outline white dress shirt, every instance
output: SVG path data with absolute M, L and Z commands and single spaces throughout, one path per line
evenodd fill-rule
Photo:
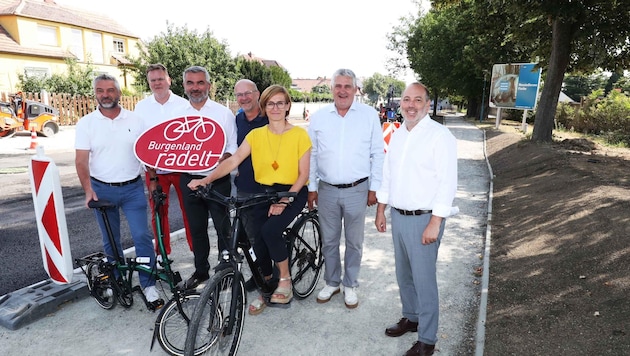
M 457 152 L 456 139 L 446 127 L 436 122 L 427 115 L 409 132 L 404 124 L 392 134 L 389 144 L 383 168 L 383 181 L 380 188 L 377 192 L 378 203 L 388 204 L 395 208 L 406 210 L 433 210 L 432 214 L 445 218 L 457 212 L 457 208 L 452 207 L 457 188 Z
M 145 130 L 170 119 L 175 118 L 172 115 L 173 111 L 182 106 L 186 105 L 189 101 L 169 91 L 169 98 L 164 104 L 160 104 L 155 98 L 154 94 L 138 102 L 135 107 L 134 112 L 143 119 L 145 126 Z

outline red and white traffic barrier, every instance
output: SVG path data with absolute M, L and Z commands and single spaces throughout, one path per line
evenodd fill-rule
M 44 268 L 54 283 L 65 284 L 72 282 L 73 266 L 65 214 L 64 205 L 58 169 L 52 159 L 44 155 L 43 149 L 40 145 L 29 163 L 29 169 L 32 193 Z
M 384 147 L 385 151 L 386 152 L 387 152 L 388 146 L 391 136 L 395 130 L 399 128 L 400 126 L 400 122 L 395 121 L 393 122 L 384 122 L 382 126 L 383 130 Z

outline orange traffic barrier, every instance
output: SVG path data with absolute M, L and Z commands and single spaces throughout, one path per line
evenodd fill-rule
M 35 126 L 31 126 L 31 141 L 29 149 L 35 149 L 37 146 L 37 134 L 35 128 Z

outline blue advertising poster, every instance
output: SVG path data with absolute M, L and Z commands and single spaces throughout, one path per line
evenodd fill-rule
M 493 66 L 489 100 L 491 107 L 510 108 L 515 109 L 530 110 L 534 108 L 537 100 L 540 80 L 541 70 L 537 68 L 535 63 L 527 63 L 523 64 L 496 64 Z

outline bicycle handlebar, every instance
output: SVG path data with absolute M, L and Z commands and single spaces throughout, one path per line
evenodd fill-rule
M 199 186 L 197 190 L 191 194 L 195 196 L 207 200 L 214 201 L 228 207 L 234 207 L 239 209 L 269 202 L 273 204 L 277 203 L 281 198 L 288 197 L 296 197 L 298 192 L 282 191 L 278 192 L 274 191 L 269 191 L 262 193 L 257 193 L 244 197 L 238 197 L 226 196 L 216 191 L 211 189 L 210 185 L 206 185 L 204 186 Z

